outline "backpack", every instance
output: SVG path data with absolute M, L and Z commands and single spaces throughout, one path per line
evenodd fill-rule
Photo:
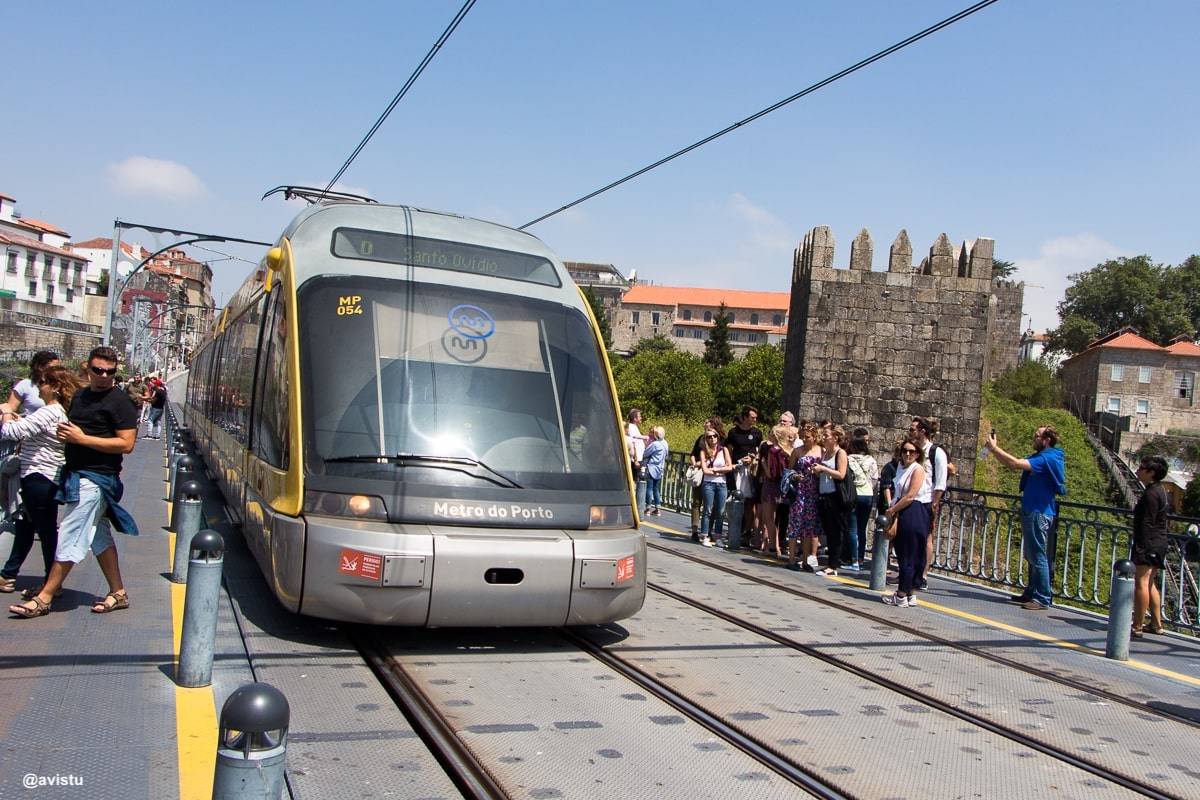
M 165 404 L 167 395 L 165 387 L 161 386 L 156 386 L 153 401 L 160 406 Z

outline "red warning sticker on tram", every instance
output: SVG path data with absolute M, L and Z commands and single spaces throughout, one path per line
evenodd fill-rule
M 339 573 L 364 578 L 370 580 L 379 580 L 382 574 L 383 562 L 383 556 L 343 548 L 340 553 Z
M 628 556 L 617 561 L 616 570 L 616 583 L 622 583 L 631 580 L 635 577 L 635 556 Z

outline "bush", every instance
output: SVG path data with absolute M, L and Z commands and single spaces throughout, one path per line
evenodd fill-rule
M 692 419 L 702 419 L 712 413 L 714 402 L 709 370 L 697 356 L 674 350 L 646 350 L 626 360 L 614 371 L 623 419 L 631 408 L 640 408 L 646 418 L 676 416 Z
M 1188 484 L 1184 493 L 1182 504 L 1182 513 L 1187 516 L 1200 517 L 1200 476 L 1193 478 Z
M 1063 405 L 1063 389 L 1060 381 L 1045 364 L 1035 361 L 1027 361 L 1001 375 L 994 383 L 996 394 L 1000 397 L 1008 399 L 1024 405 L 1039 408 L 1057 408 Z
M 779 412 L 784 364 L 783 352 L 777 345 L 761 344 L 749 349 L 743 358 L 735 360 L 716 372 L 713 378 L 713 390 L 716 396 L 717 412 L 726 420 L 731 420 L 748 404 L 759 411 L 759 427 L 773 423 Z

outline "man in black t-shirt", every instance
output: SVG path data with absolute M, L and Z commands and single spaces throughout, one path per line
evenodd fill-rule
M 25 604 L 10 606 L 10 612 L 26 618 L 44 616 L 74 565 L 84 560 L 89 549 L 94 554 L 109 586 L 109 593 L 91 607 L 94 613 L 105 613 L 129 607 L 129 600 L 123 584 L 108 515 L 115 517 L 120 528 L 122 519 L 132 526 L 132 519 L 117 505 L 122 491 L 119 479 L 123 456 L 133 451 L 136 442 L 137 413 L 133 403 L 125 392 L 115 387 L 118 357 L 113 348 L 103 346 L 93 349 L 88 360 L 89 386 L 75 394 L 68 413 L 69 422 L 60 423 L 56 437 L 66 445 L 60 498 L 66 502 L 54 563 L 44 585 Z
M 763 441 L 763 434 L 755 424 L 758 418 L 758 410 L 750 406 L 745 406 L 735 425 L 731 428 L 726 437 L 725 442 L 735 463 L 741 462 L 746 465 L 750 475 L 754 476 L 759 447 Z M 757 480 L 751 479 L 752 489 L 749 495 L 743 497 L 746 504 L 743 519 L 743 533 L 748 533 L 757 529 L 758 525 L 757 515 L 759 496 L 761 488 Z M 731 496 L 735 488 L 737 471 L 729 472 L 729 489 Z M 749 543 L 749 537 L 744 536 L 742 541 Z

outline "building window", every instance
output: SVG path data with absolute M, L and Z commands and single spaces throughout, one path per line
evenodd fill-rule
M 1139 374 L 1138 381 L 1142 384 L 1149 384 L 1151 381 L 1152 371 L 1151 367 L 1143 366 L 1139 368 Z
M 683 337 L 684 335 L 683 329 L 678 327 L 674 329 L 674 337 Z
M 691 309 L 685 309 L 682 313 L 683 320 L 692 320 L 692 313 Z
M 698 339 L 702 338 L 702 332 L 698 329 L 694 329 L 692 332 L 692 336 L 694 339 Z
M 632 314 L 632 324 L 636 325 L 640 323 L 640 312 L 635 310 Z
M 1121 402 L 1120 397 L 1109 397 L 1108 400 L 1107 411 L 1110 413 L 1119 414 Z
M 703 318 L 705 322 L 712 322 L 712 312 L 706 310 L 704 313 Z
M 1123 365 L 1113 364 L 1110 368 L 1110 379 L 1114 382 L 1121 382 L 1123 379 Z
M 1145 399 L 1138 399 L 1136 402 L 1136 412 L 1139 414 L 1149 414 L 1149 400 Z
M 7 256 L 7 272 L 10 274 L 17 274 L 17 252 L 13 251 L 8 251 Z
M 728 340 L 731 342 L 735 342 L 740 341 L 740 334 L 736 331 L 730 331 L 728 335 Z
M 752 313 L 750 316 L 750 325 L 759 325 L 759 315 L 756 313 Z
M 38 285 L 36 281 L 29 281 L 29 293 L 30 297 L 36 297 Z
M 731 324 L 736 322 L 736 315 L 732 312 L 727 312 L 728 322 Z
M 783 314 L 773 314 L 773 325 L 778 326 L 783 324 Z
M 1176 374 L 1176 397 L 1191 400 L 1193 396 L 1195 377 L 1194 373 L 1179 370 Z
M 660 323 L 660 312 L 652 312 L 652 325 L 657 327 Z
M 36 254 L 32 252 L 28 252 L 26 258 L 26 276 L 31 278 L 35 276 L 35 262 Z
M 74 292 L 71 287 L 67 287 L 65 291 L 65 298 L 67 303 L 73 302 L 74 298 Z
M 46 282 L 46 302 L 51 305 L 54 301 L 55 289 L 54 283 Z

